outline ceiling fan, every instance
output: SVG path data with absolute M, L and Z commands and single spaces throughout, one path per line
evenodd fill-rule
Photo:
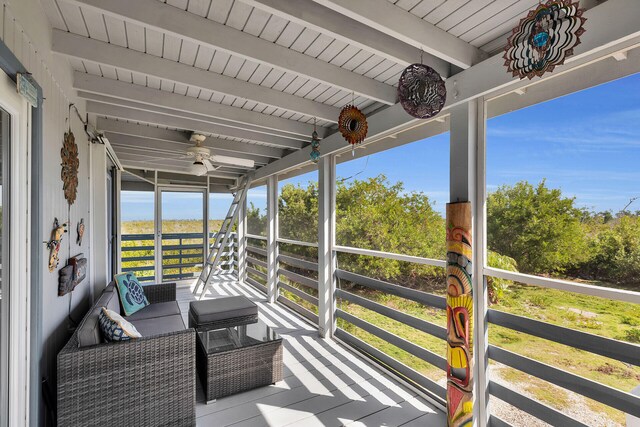
M 212 154 L 210 149 L 202 145 L 207 136 L 193 132 L 190 137 L 190 141 L 195 143 L 194 146 L 187 148 L 185 155 L 176 158 L 176 160 L 189 159 L 193 159 L 193 164 L 189 167 L 189 172 L 195 175 L 200 176 L 206 175 L 209 172 L 214 171 L 225 165 L 233 166 L 237 166 L 245 168 L 253 168 L 255 164 L 253 160 L 250 160 L 236 157 Z M 157 160 L 167 160 L 166 157 L 157 158 Z M 152 158 L 150 161 L 156 160 Z

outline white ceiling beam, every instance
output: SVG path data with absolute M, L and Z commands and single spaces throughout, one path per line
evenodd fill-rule
M 358 21 L 317 3 L 312 0 L 240 0 L 246 4 L 265 11 L 271 14 L 296 23 L 378 55 L 384 58 L 402 65 L 407 66 L 420 60 L 422 51 L 417 47 L 398 39 Z M 444 77 L 448 77 L 450 73 L 449 62 L 424 52 L 424 61 Z
M 165 153 L 180 156 L 185 155 L 187 149 L 193 145 L 193 143 L 188 144 L 180 142 L 153 139 L 136 136 L 107 132 L 107 137 L 112 146 L 117 147 L 127 147 L 139 150 L 144 150 L 152 155 L 155 153 Z M 231 156 L 249 160 L 253 160 L 257 164 L 268 164 L 272 159 L 268 157 L 260 156 L 253 154 L 238 152 L 231 152 L 215 148 L 215 142 L 205 141 L 202 146 L 210 149 L 213 154 L 224 156 Z
M 266 40 L 214 21 L 155 0 L 108 0 L 71 0 L 73 4 L 94 9 L 102 13 L 166 33 L 214 49 L 222 50 L 245 59 L 255 61 L 323 83 L 381 102 L 391 105 L 396 102 L 396 91 L 394 87 Z
M 183 183 L 191 185 L 195 185 L 206 186 L 206 176 L 197 176 L 190 174 L 181 174 L 159 171 L 158 176 L 158 183 Z M 210 177 L 209 179 L 211 192 L 228 192 L 231 185 L 236 184 L 236 179 Z M 153 185 L 156 178 L 155 172 L 151 170 L 127 168 L 126 172 L 143 180 L 152 185 Z M 132 189 L 136 188 L 130 185 L 140 183 L 135 181 L 126 180 L 126 174 L 123 177 L 123 183 L 126 182 L 128 187 L 133 187 Z M 149 187 L 142 187 L 141 190 L 146 191 Z
M 98 130 L 106 132 L 109 138 L 113 135 L 126 135 L 149 139 L 180 143 L 193 145 L 187 133 L 180 131 L 158 128 L 150 126 L 98 117 L 96 126 Z M 275 159 L 282 158 L 286 151 L 281 149 L 252 144 L 248 144 L 235 141 L 225 140 L 212 137 L 208 137 L 203 144 L 209 148 L 235 153 L 243 153 Z
M 193 175 L 188 167 L 174 165 L 156 164 L 151 164 L 147 162 L 127 159 L 123 160 L 121 159 L 122 164 L 125 169 L 132 169 L 173 173 L 178 173 L 188 175 Z M 221 173 L 217 173 L 214 171 L 208 173 L 209 176 L 219 178 L 224 178 L 233 180 L 237 180 L 242 174 Z
M 212 102 L 201 99 L 121 81 L 106 78 L 76 71 L 74 75 L 73 89 L 87 93 L 109 96 L 125 100 L 129 100 L 154 106 L 160 106 L 180 111 L 194 113 L 236 124 L 241 128 L 245 125 L 249 125 L 255 128 L 263 128 L 267 130 L 275 130 L 281 133 L 289 133 L 299 137 L 308 138 L 313 131 L 313 125 L 286 119 L 245 109 Z M 321 127 L 318 133 L 326 134 L 327 130 Z
M 566 59 L 565 64 L 556 67 L 553 73 L 548 74 L 543 78 L 550 79 L 557 78 L 575 69 L 592 64 L 617 52 L 640 44 L 640 28 L 635 17 L 640 16 L 640 3 L 636 0 L 617 0 L 604 2 L 584 13 L 590 28 L 581 36 L 581 44 L 574 48 L 574 55 Z M 502 55 L 498 54 L 462 72 L 446 81 L 448 95 L 446 103 L 440 115 L 445 114 L 453 107 L 482 96 L 497 94 L 504 91 L 512 91 L 531 84 L 530 80 L 519 80 L 506 71 Z M 368 137 L 364 144 L 372 143 L 398 133 L 407 143 L 423 138 L 420 128 L 414 128 L 420 121 L 407 115 L 399 104 L 374 113 L 368 118 L 369 128 Z M 256 181 L 303 166 L 309 162 L 310 147 L 306 147 L 257 170 L 254 179 Z M 348 145 L 338 133 L 325 138 L 320 147 L 322 155 L 348 150 Z M 414 137 L 407 140 L 409 134 Z M 610 26 L 609 22 L 617 22 Z
M 135 160 L 138 161 L 143 161 L 151 164 L 154 163 L 170 165 L 175 165 L 185 167 L 189 167 L 194 163 L 194 159 L 175 158 L 178 156 L 167 153 L 157 153 L 145 151 L 129 147 L 118 147 L 115 151 L 118 158 Z M 242 174 L 255 169 L 250 167 L 218 163 L 216 171 L 223 174 L 227 173 L 234 174 Z M 213 160 L 214 166 L 217 164 Z
M 251 136 L 255 135 L 257 141 L 261 141 L 266 138 L 269 141 L 286 140 L 280 144 L 284 146 L 299 147 L 310 137 L 305 138 L 291 134 L 279 132 L 275 130 L 269 130 L 247 124 L 241 126 L 237 123 L 189 112 L 158 106 L 142 103 L 135 101 L 103 95 L 78 91 L 78 96 L 83 99 L 99 103 L 166 115 L 199 121 L 220 127 L 222 135 L 237 137 L 242 134 Z M 287 139 L 294 142 L 291 144 L 286 143 Z
M 190 163 L 179 162 L 169 159 L 163 159 L 150 161 L 140 156 L 127 153 L 116 153 L 124 168 L 132 168 L 146 170 L 155 170 L 167 172 L 176 172 L 190 174 Z M 208 173 L 209 176 L 219 178 L 236 179 L 243 174 L 241 173 L 225 172 L 216 170 Z
M 222 126 L 197 120 L 174 116 L 167 114 L 158 113 L 91 101 L 87 101 L 86 106 L 86 112 L 91 114 L 146 123 L 150 124 L 161 125 L 172 128 L 182 129 L 207 134 L 211 134 L 249 140 L 266 144 L 280 148 L 291 149 L 299 149 L 303 146 L 303 142 L 274 136 L 266 134 L 260 134 L 250 131 Z
M 58 54 L 97 64 L 107 65 L 132 72 L 152 76 L 169 81 L 239 98 L 258 102 L 275 107 L 336 123 L 340 112 L 338 108 L 262 86 L 208 71 L 170 60 L 66 32 L 55 28 L 52 32 L 52 51 Z
M 479 49 L 418 17 L 385 0 L 314 0 L 315 2 L 342 14 L 357 20 L 377 30 L 385 33 L 403 42 L 417 47 L 434 56 L 464 69 L 476 64 L 487 58 L 486 54 Z

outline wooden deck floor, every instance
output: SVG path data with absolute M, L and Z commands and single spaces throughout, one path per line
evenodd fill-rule
M 198 380 L 196 413 L 198 426 L 305 426 L 391 426 L 422 427 L 447 425 L 444 414 L 412 391 L 370 365 L 354 353 L 335 342 L 319 338 L 316 330 L 296 315 L 281 306 L 266 303 L 264 295 L 248 285 L 241 284 L 230 278 L 216 282 L 213 293 L 209 293 L 207 297 L 222 295 L 245 295 L 258 304 L 260 318 L 279 333 L 284 342 L 284 380 L 271 386 L 261 388 L 219 399 L 215 403 L 205 404 L 201 386 Z M 189 301 L 194 299 L 187 285 L 178 288 L 178 298 L 186 325 Z

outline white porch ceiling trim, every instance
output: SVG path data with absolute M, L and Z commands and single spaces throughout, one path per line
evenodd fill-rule
M 142 111 L 161 114 L 204 122 L 219 127 L 220 131 L 216 133 L 222 136 L 226 136 L 251 140 L 253 141 L 262 142 L 293 149 L 300 149 L 304 144 L 303 137 L 279 132 L 274 130 L 268 130 L 247 124 L 243 128 L 235 122 L 212 118 L 194 113 L 141 103 L 113 97 L 79 91 L 77 95 L 81 98 L 98 103 L 129 108 Z
M 296 23 L 373 53 L 404 66 L 418 62 L 421 56 L 421 50 L 414 46 L 358 21 L 333 10 L 311 0 L 239 0 L 248 5 L 263 10 L 271 14 Z M 449 62 L 425 52 L 423 60 L 444 77 L 449 77 Z
M 214 49 L 219 49 L 246 59 L 257 61 L 284 71 L 289 71 L 326 84 L 390 105 L 396 103 L 396 89 L 391 86 L 340 67 L 298 52 L 233 28 L 155 0 L 74 0 L 69 0 L 77 5 L 92 8 L 109 15 L 154 29 Z
M 114 134 L 125 135 L 161 141 L 176 142 L 186 144 L 193 145 L 186 132 L 159 128 L 124 121 L 120 121 L 99 117 L 97 120 L 97 126 L 98 130 L 106 132 L 110 139 Z M 205 146 L 234 153 L 244 153 L 276 159 L 283 157 L 285 151 L 281 149 L 264 146 L 208 137 L 205 141 Z
M 640 28 L 637 23 L 637 16 L 640 16 L 640 2 L 636 0 L 610 0 L 584 12 L 588 20 L 588 29 L 581 38 L 582 43 L 574 49 L 575 55 L 566 59 L 566 63 L 544 78 L 554 78 L 579 67 L 587 65 L 640 42 Z M 532 84 L 527 80 L 519 80 L 511 76 L 505 69 L 502 55 L 498 54 L 454 76 L 446 81 L 448 99 L 440 115 L 446 114 L 451 108 L 476 98 L 498 92 L 506 88 L 515 89 Z M 370 143 L 425 124 L 429 121 L 420 121 L 407 115 L 399 104 L 381 111 L 368 118 L 369 126 L 369 135 L 365 143 Z M 255 175 L 254 182 L 301 166 L 309 162 L 310 147 L 307 147 L 257 170 Z M 339 134 L 333 134 L 325 139 L 320 149 L 322 154 L 326 155 L 348 150 L 347 144 Z M 414 141 L 420 138 L 416 135 L 418 128 L 410 131 Z
M 254 101 L 278 108 L 329 121 L 336 123 L 340 112 L 338 108 L 259 85 L 250 83 L 231 77 L 215 73 L 170 60 L 70 33 L 60 30 L 54 29 L 52 33 L 52 51 L 65 56 L 75 58 L 93 63 L 106 65 L 145 75 L 152 76 L 176 83 L 185 84 L 197 88 Z
M 87 101 L 86 106 L 87 113 L 132 121 L 164 126 L 207 134 L 212 134 L 248 140 L 265 144 L 276 147 L 290 149 L 299 149 L 303 146 L 303 142 L 262 133 L 258 133 L 189 118 L 181 117 L 173 115 L 169 112 L 163 113 L 153 112 L 132 108 L 92 101 Z
M 152 165 L 145 161 L 131 160 L 123 160 L 122 163 L 125 169 L 134 169 L 146 171 L 154 171 L 170 173 L 174 174 L 177 173 L 192 176 L 194 176 L 189 167 L 176 166 L 172 164 L 160 165 Z M 209 172 L 207 175 L 211 177 L 227 179 L 235 182 L 242 175 L 238 174 L 219 173 L 213 172 Z
M 403 42 L 414 46 L 432 55 L 464 69 L 476 64 L 487 58 L 486 54 L 479 49 L 426 21 L 398 7 L 386 0 L 314 0 L 315 2 L 351 18 L 356 19 L 372 28 L 385 33 Z
M 186 150 L 194 144 L 192 143 L 157 140 L 135 136 L 108 132 L 107 137 L 117 153 L 120 148 L 130 148 L 138 150 L 144 150 L 148 155 L 152 157 L 157 153 L 163 154 L 164 153 L 178 156 L 182 156 L 186 154 Z M 216 141 L 210 141 L 206 140 L 203 146 L 210 149 L 213 154 L 225 156 L 231 156 L 254 161 L 258 164 L 267 164 L 273 159 L 271 158 L 250 153 L 234 151 L 229 151 L 216 147 Z
M 148 150 L 142 150 L 135 147 L 121 147 L 119 154 L 119 158 L 126 162 L 128 160 L 148 162 L 151 167 L 154 164 L 174 164 L 184 167 L 190 167 L 193 163 L 193 159 L 177 158 L 181 156 L 172 153 L 162 152 L 151 152 Z M 218 163 L 215 172 L 223 175 L 228 174 L 234 175 L 243 174 L 248 172 L 248 170 L 253 170 L 253 167 L 233 165 Z
M 73 87 L 79 91 L 81 97 L 84 93 L 88 93 L 108 96 L 128 101 L 133 101 L 158 107 L 164 107 L 184 112 L 195 113 L 215 119 L 220 119 L 230 122 L 235 123 L 237 127 L 247 129 L 247 125 L 264 129 L 268 134 L 268 130 L 289 133 L 307 140 L 313 131 L 313 126 L 308 124 L 226 105 L 143 86 L 75 71 Z M 329 131 L 324 128 L 319 128 L 318 133 L 324 136 Z

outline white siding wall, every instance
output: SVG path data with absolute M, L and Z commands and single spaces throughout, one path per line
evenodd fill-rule
M 51 28 L 44 9 L 52 6 L 45 0 L 41 3 L 37 0 L 0 0 L 0 35 L 3 41 L 32 74 L 44 91 L 43 170 L 34 172 L 34 179 L 42 177 L 44 194 L 42 228 L 44 233 L 39 242 L 45 255 L 41 267 L 43 271 L 43 282 L 40 287 L 43 304 L 42 313 L 32 313 L 32 319 L 41 322 L 42 334 L 41 376 L 49 377 L 52 389 L 55 393 L 55 370 L 57 353 L 69 338 L 67 319 L 71 295 L 57 297 L 58 271 L 50 273 L 47 268 L 48 252 L 41 242 L 47 240 L 55 217 L 62 222 L 70 221 L 69 233 L 64 236 L 60 257 L 62 267 L 69 256 L 82 252 L 92 263 L 89 245 L 93 231 L 90 213 L 90 145 L 86 138 L 81 124 L 75 114 L 71 114 L 71 127 L 78 145 L 80 162 L 78 194 L 75 204 L 69 207 L 65 199 L 60 178 L 60 152 L 64 134 L 69 126 L 68 120 L 68 103 L 75 103 L 83 113 L 85 103 L 75 98 L 71 85 L 71 68 L 65 60 L 50 54 Z M 77 321 L 88 308 L 92 296 L 88 279 L 72 293 L 71 310 L 73 318 Z M 76 244 L 76 226 L 81 217 L 86 223 L 86 233 L 81 247 Z M 93 277 L 90 270 L 87 277 Z M 31 357 L 40 357 L 33 353 Z

